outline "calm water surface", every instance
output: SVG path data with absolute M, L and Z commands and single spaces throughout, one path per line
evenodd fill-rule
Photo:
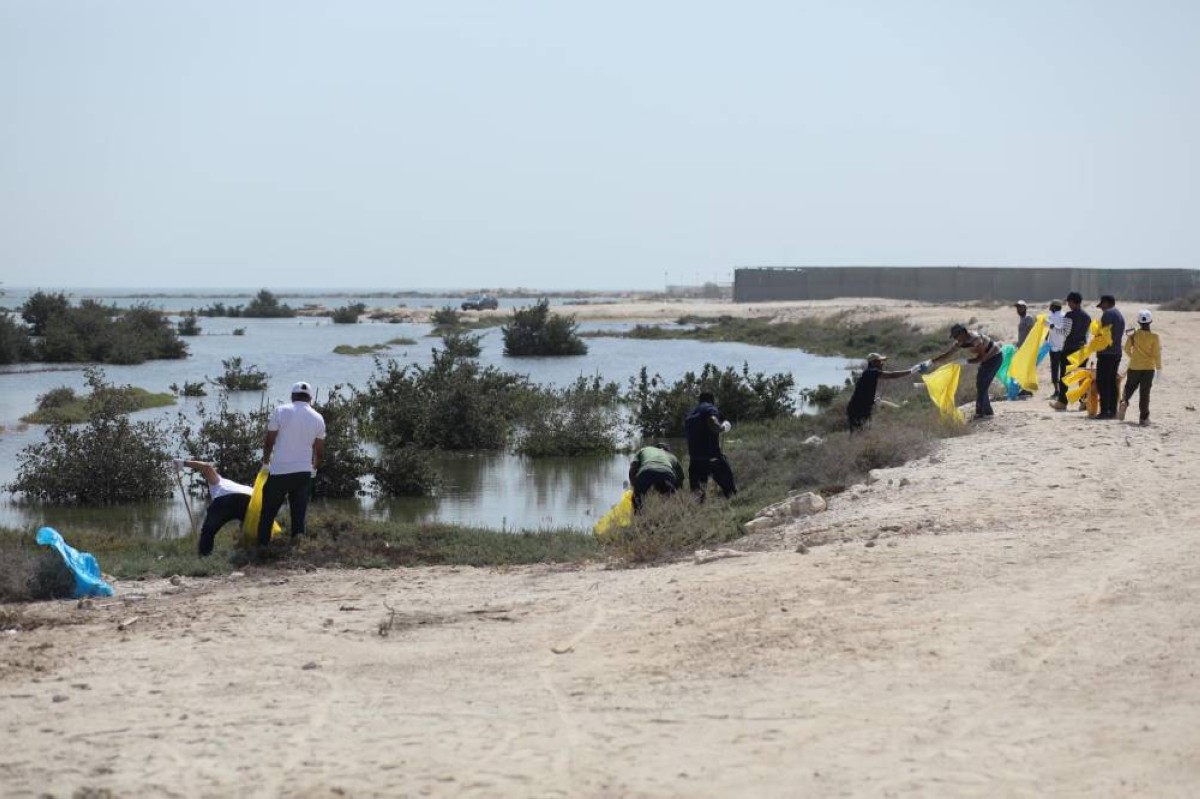
M 376 366 L 372 357 L 335 355 L 332 351 L 338 344 L 379 344 L 401 336 L 418 340 L 416 345 L 391 347 L 382 354 L 401 362 L 427 363 L 437 339 L 427 337 L 429 325 L 373 323 L 334 325 L 325 319 L 201 319 L 202 336 L 189 338 L 189 359 L 104 368 L 109 381 L 165 392 L 171 384 L 221 375 L 221 360 L 236 356 L 269 372 L 268 392 L 230 394 L 230 407 L 246 410 L 286 400 L 292 382 L 309 380 L 323 396 L 334 384 L 364 385 Z M 436 499 L 373 500 L 368 498 L 336 504 L 382 518 L 411 521 L 438 521 L 502 529 L 589 528 L 619 495 L 627 466 L 627 456 L 536 460 L 502 454 L 454 455 L 439 460 L 445 485 Z M 643 365 L 671 380 L 710 361 L 722 367 L 747 363 L 752 371 L 792 373 L 799 387 L 841 383 L 847 375 L 845 359 L 820 357 L 798 351 L 729 343 L 590 338 L 588 355 L 568 358 L 504 358 L 499 329 L 483 332 L 481 363 L 528 375 L 534 382 L 563 385 L 581 375 L 596 375 L 625 384 Z M 0 493 L 0 524 L 30 530 L 47 523 L 65 532 L 80 526 L 128 530 L 132 535 L 163 536 L 187 535 L 189 525 L 182 499 L 121 508 L 50 508 L 15 501 L 9 493 Z M 37 396 L 59 385 L 84 390 L 82 365 L 47 371 L 45 366 L 27 365 L 0 371 L 0 484 L 13 480 L 20 450 L 42 439 L 42 427 L 22 424 L 18 418 L 34 409 Z M 194 410 L 198 402 L 216 402 L 212 394 L 206 399 L 183 399 L 174 407 L 140 412 L 134 418 L 163 419 Z M 210 304 L 214 299 L 170 298 L 148 300 L 169 311 Z M 582 330 L 629 328 L 631 324 L 583 324 Z M 348 296 L 314 300 L 335 306 L 356 300 Z M 394 305 L 396 301 L 363 299 L 369 305 Z M 235 327 L 245 327 L 245 336 L 232 336 Z M 438 306 L 459 298 L 428 301 Z

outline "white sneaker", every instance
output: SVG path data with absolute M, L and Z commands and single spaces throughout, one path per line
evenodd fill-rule
M 1117 416 L 1118 420 L 1124 421 L 1129 404 L 1127 401 L 1121 401 L 1118 407 Z

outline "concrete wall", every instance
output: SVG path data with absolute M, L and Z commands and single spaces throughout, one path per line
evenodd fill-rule
M 1102 294 L 1113 294 L 1119 303 L 1127 301 L 1162 302 L 1200 289 L 1200 271 L 1177 269 L 1112 270 L 1090 268 L 934 267 L 748 267 L 735 269 L 734 302 L 758 302 L 779 300 L 828 299 L 843 297 L 876 297 L 941 302 L 984 300 L 1009 301 L 1026 298 L 1031 304 L 1062 297 L 1073 289 L 1081 292 L 1086 302 L 1094 302 Z

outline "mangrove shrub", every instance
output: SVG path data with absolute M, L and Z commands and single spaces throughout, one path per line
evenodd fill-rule
M 504 354 L 510 356 L 563 356 L 582 355 L 587 353 L 587 345 L 578 335 L 578 326 L 573 317 L 550 313 L 548 300 L 543 298 L 533 306 L 515 310 L 509 323 L 502 327 L 504 343 Z

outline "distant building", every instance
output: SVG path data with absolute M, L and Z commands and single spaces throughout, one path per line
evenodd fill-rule
M 1087 298 L 1096 298 L 1105 293 L 1114 294 L 1120 302 L 1132 300 L 1162 302 L 1200 290 L 1200 271 L 1183 269 L 1113 269 L 1044 267 L 815 267 L 744 267 L 735 269 L 733 295 L 734 302 L 749 302 L 870 297 L 937 302 L 976 301 L 1010 301 L 1020 297 L 1035 303 L 1061 296 L 1076 289 Z

